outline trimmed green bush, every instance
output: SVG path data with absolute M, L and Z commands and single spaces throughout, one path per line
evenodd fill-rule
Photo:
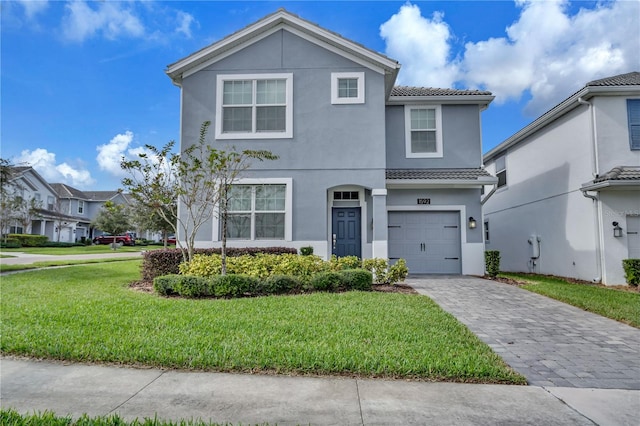
M 262 289 L 265 294 L 285 294 L 295 292 L 301 288 L 301 283 L 292 276 L 280 275 L 274 275 L 269 277 L 262 282 Z
M 177 280 L 175 283 L 174 291 L 180 296 L 188 298 L 195 298 L 211 296 L 213 292 L 211 283 L 209 279 L 202 277 L 184 275 L 180 275 L 181 279 Z
M 154 291 L 159 294 L 165 296 L 175 294 L 175 289 L 179 280 L 181 279 L 182 275 L 173 274 L 168 275 L 160 276 L 154 278 L 153 283 Z
M 331 292 L 335 291 L 341 287 L 343 283 L 341 276 L 338 272 L 328 271 L 330 272 L 324 272 L 314 275 L 311 280 L 310 283 L 311 288 L 316 291 L 324 291 Z
M 343 288 L 346 290 L 351 290 L 368 291 L 372 290 L 373 278 L 372 273 L 366 270 L 362 269 L 349 269 L 347 270 L 339 271 L 338 273 L 341 278 Z
M 625 277 L 627 284 L 634 286 L 640 285 L 640 259 L 623 259 L 623 268 L 625 273 Z
M 20 234 L 8 234 L 8 238 L 15 239 L 20 243 L 22 247 L 41 247 L 48 241 L 48 237 L 40 235 Z
M 404 281 L 408 273 L 408 269 L 406 265 L 406 261 L 403 259 L 398 259 L 395 264 L 390 267 L 386 279 L 386 283 L 393 285 L 397 284 L 399 282 Z
M 246 275 L 229 274 L 225 275 L 221 275 L 211 278 L 212 293 L 215 297 L 224 298 L 235 298 L 245 296 L 252 296 L 260 294 L 261 287 L 261 283 L 259 279 Z
M 3 237 L 0 241 L 0 248 L 21 248 L 22 246 L 19 241 L 13 238 L 7 238 L 5 242 L 5 240 Z
M 493 278 L 497 276 L 500 271 L 500 252 L 497 250 L 486 250 L 485 253 L 485 266 L 486 272 L 488 276 Z
M 385 259 L 375 258 L 370 259 L 363 259 L 362 264 L 362 268 L 371 272 L 376 283 L 384 283 L 386 280 L 387 271 L 388 267 L 388 263 Z
M 335 271 L 339 271 L 343 270 L 360 268 L 362 265 L 362 261 L 356 256 L 349 256 L 339 257 L 332 255 L 330 261 L 329 259 L 330 270 Z
M 78 246 L 83 247 L 86 245 L 82 243 L 62 242 L 46 241 L 41 247 L 70 247 L 74 247 Z
M 314 248 L 311 246 L 300 247 L 300 254 L 303 256 L 308 256 L 313 254 L 314 252 Z

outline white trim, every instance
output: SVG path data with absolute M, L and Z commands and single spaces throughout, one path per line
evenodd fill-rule
M 405 105 L 404 109 L 405 115 L 405 152 L 406 158 L 443 158 L 442 124 L 442 114 L 440 105 Z M 417 109 L 431 109 L 435 110 L 436 140 L 436 152 L 430 153 L 413 153 L 411 149 L 411 111 Z
M 331 104 L 365 104 L 365 72 L 335 72 L 331 74 Z M 339 86 L 338 84 L 340 79 L 357 79 L 357 97 L 339 97 Z
M 381 188 L 377 189 L 372 189 L 372 196 L 386 196 L 388 192 L 386 188 Z
M 216 81 L 216 106 L 215 135 L 215 139 L 281 139 L 293 137 L 293 73 L 258 73 L 256 74 L 218 74 Z M 225 81 L 238 80 L 268 80 L 271 79 L 284 79 L 286 82 L 286 101 L 285 132 L 255 132 L 255 128 L 249 133 L 223 133 L 222 128 L 222 118 L 223 86 Z M 255 126 L 255 113 L 252 117 Z M 253 96 L 255 100 L 256 94 L 254 90 Z

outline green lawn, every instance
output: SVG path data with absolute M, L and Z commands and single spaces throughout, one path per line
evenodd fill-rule
M 190 300 L 162 297 L 131 291 L 126 284 L 139 277 L 139 260 L 24 273 L 3 277 L 2 284 L 0 349 L 2 353 L 77 361 L 95 361 L 214 371 L 271 372 L 310 374 L 344 374 L 368 377 L 390 377 L 492 383 L 525 383 L 525 379 L 513 371 L 493 352 L 464 326 L 425 296 L 371 292 L 329 293 L 230 300 Z
M 16 264 L 12 265 L 0 264 L 0 272 L 18 271 L 44 268 L 49 267 L 59 266 L 76 265 L 98 263 L 118 262 L 132 260 L 137 260 L 140 258 L 132 256 L 133 257 L 123 257 L 100 259 L 90 259 L 74 260 L 72 259 L 66 260 L 46 261 L 36 262 L 28 264 Z
M 553 298 L 591 312 L 640 328 L 640 293 L 636 293 L 594 285 L 571 283 L 559 278 L 536 275 L 508 273 L 501 273 L 499 276 L 513 279 L 528 284 L 521 287 L 527 290 Z
M 93 245 L 91 246 L 57 247 L 25 247 L 13 249 L 4 248 L 0 249 L 0 253 L 7 255 L 11 255 L 12 252 L 21 252 L 31 254 L 56 255 L 65 255 L 88 254 L 102 253 L 123 252 L 139 252 L 142 250 L 152 250 L 162 248 L 162 246 L 125 246 L 121 247 L 116 250 L 111 249 L 110 245 Z

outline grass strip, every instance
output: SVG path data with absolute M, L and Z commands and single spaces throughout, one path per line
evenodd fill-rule
M 11 255 L 12 252 L 18 252 L 30 254 L 55 255 L 72 255 L 85 254 L 108 253 L 139 252 L 143 250 L 147 250 L 161 249 L 161 246 L 126 246 L 120 247 L 115 250 L 111 249 L 110 245 L 95 245 L 91 246 L 56 247 L 25 247 L 13 249 L 4 248 L 0 250 L 0 253 L 7 255 Z
M 215 371 L 270 372 L 296 374 L 342 375 L 485 383 L 525 383 L 525 378 L 514 372 L 493 351 L 453 317 L 424 296 L 371 292 L 325 293 L 226 300 L 192 300 L 159 297 L 130 290 L 126 284 L 138 278 L 140 261 L 40 271 L 3 277 L 1 307 L 2 314 L 0 350 L 7 354 L 65 360 L 147 365 L 157 367 Z
M 602 316 L 619 321 L 640 329 L 640 293 L 636 293 L 602 286 L 569 282 L 560 278 L 528 274 L 502 273 L 498 276 L 512 279 L 525 284 L 521 288 L 552 298 Z
M 35 262 L 30 264 L 11 264 L 13 265 L 0 264 L 0 272 L 8 272 L 17 271 L 38 269 L 58 266 L 77 265 L 99 263 L 117 262 L 124 261 L 139 260 L 139 257 L 124 257 L 122 258 L 114 258 L 94 259 L 72 260 L 48 261 Z
M 0 425 L 13 426 L 223 426 L 232 425 L 232 423 L 224 423 L 206 422 L 200 419 L 173 421 L 165 421 L 154 418 L 145 418 L 141 420 L 126 421 L 117 414 L 106 416 L 100 416 L 92 417 L 85 414 L 75 419 L 70 416 L 57 416 L 54 412 L 48 411 L 22 415 L 15 410 L 2 408 L 0 411 Z M 268 426 L 268 423 L 262 423 L 263 426 Z

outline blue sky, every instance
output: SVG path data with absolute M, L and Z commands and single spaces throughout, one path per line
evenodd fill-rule
M 133 157 L 145 143 L 160 146 L 179 137 L 179 90 L 164 73 L 166 66 L 283 7 L 301 17 L 396 59 L 402 64 L 397 84 L 431 87 L 477 88 L 492 91 L 497 98 L 483 114 L 483 145 L 486 152 L 593 79 L 640 70 L 640 0 L 592 2 L 588 1 L 362 1 L 234 2 L 212 1 L 73 1 L 26 1 L 0 2 L 1 24 L 1 156 L 19 164 L 30 164 L 50 182 L 64 182 L 80 189 L 105 190 L 121 187 L 120 157 Z

